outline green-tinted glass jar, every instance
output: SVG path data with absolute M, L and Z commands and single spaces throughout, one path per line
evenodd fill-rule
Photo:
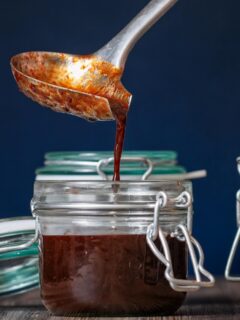
M 45 155 L 45 166 L 36 170 L 37 180 L 69 180 L 67 179 L 88 180 L 111 179 L 113 172 L 113 152 L 52 152 Z M 172 151 L 125 151 L 123 154 L 121 164 L 121 180 L 155 180 L 162 179 L 164 174 L 164 179 L 167 180 L 173 176 L 171 175 L 178 175 L 186 172 L 185 168 L 177 164 L 177 154 Z
M 13 251 L 4 253 L 0 253 L 0 296 L 10 295 L 36 288 L 39 284 L 38 265 L 38 250 L 37 245 L 35 242 L 32 246 L 28 247 L 23 250 L 17 249 Z M 0 223 L 0 247 L 22 246 L 24 243 L 32 238 L 35 232 L 35 222 L 33 218 L 29 217 L 16 217 L 18 218 L 2 219 Z

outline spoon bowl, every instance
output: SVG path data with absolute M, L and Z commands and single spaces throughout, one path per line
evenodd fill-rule
M 11 66 L 13 74 L 20 89 L 24 94 L 40 104 L 51 108 L 56 111 L 69 113 L 90 120 L 111 120 L 127 114 L 131 100 L 131 95 L 121 83 L 121 78 L 128 55 L 136 43 L 150 27 L 154 24 L 175 4 L 177 0 L 152 0 L 140 11 L 138 15 L 109 42 L 94 54 L 84 56 L 59 53 L 41 52 L 28 52 L 16 55 L 11 60 Z
M 121 108 L 121 111 L 127 113 L 131 99 L 131 95 L 124 87 L 121 82 L 122 69 L 117 67 L 95 55 L 82 56 L 59 53 L 41 52 L 26 52 L 14 56 L 11 60 L 11 66 L 13 74 L 20 90 L 28 97 L 42 105 L 49 107 L 55 111 L 69 113 L 91 121 L 100 120 L 113 120 L 117 108 Z

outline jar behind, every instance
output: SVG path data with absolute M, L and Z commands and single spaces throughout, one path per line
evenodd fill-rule
M 36 169 L 36 180 L 104 180 L 111 179 L 113 175 L 113 153 L 108 151 L 101 152 L 97 151 L 86 152 L 52 152 L 45 154 L 45 158 L 44 167 Z M 121 180 L 158 180 L 165 176 L 166 180 L 173 175 L 185 173 L 186 172 L 185 168 L 177 164 L 177 153 L 173 151 L 124 151 L 121 160 Z
M 232 266 L 234 262 L 235 258 L 237 261 L 236 253 L 237 255 L 237 250 L 239 246 L 240 238 L 240 190 L 238 190 L 236 194 L 236 215 L 237 231 L 234 238 L 230 251 L 225 269 L 225 278 L 230 281 L 240 281 L 240 276 L 232 274 Z M 238 157 L 237 160 L 237 165 L 238 173 L 240 173 L 240 157 Z
M 71 314 L 94 315 L 157 315 L 170 314 L 176 311 L 183 302 L 186 291 L 213 284 L 213 279 L 204 283 L 198 276 L 200 268 L 197 267 L 197 282 L 186 280 L 187 270 L 186 229 L 191 233 L 191 205 L 183 205 L 187 194 L 191 196 L 191 182 L 125 182 L 119 183 L 92 181 L 66 181 L 62 182 L 36 181 L 32 206 L 33 213 L 37 220 L 40 243 L 40 267 L 41 293 L 44 304 L 48 310 L 57 315 Z M 203 275 L 208 276 L 207 271 Z

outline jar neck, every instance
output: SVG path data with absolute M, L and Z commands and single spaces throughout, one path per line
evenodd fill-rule
M 184 181 L 170 181 L 166 182 L 154 181 L 134 182 L 130 181 L 126 182 L 90 181 L 35 181 L 34 194 L 32 201 L 32 209 L 33 215 L 41 217 L 81 217 L 86 218 L 90 217 L 95 220 L 108 219 L 127 219 L 131 218 L 152 220 L 155 207 L 159 192 L 166 194 L 167 202 L 158 217 L 162 221 L 171 222 L 188 215 L 188 209 L 179 205 L 178 200 L 181 195 L 186 191 L 192 199 L 192 186 L 190 182 Z

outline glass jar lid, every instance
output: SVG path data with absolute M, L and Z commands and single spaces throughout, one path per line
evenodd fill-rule
M 5 295 L 14 294 L 37 287 L 39 283 L 38 266 L 38 248 L 36 243 L 31 246 L 23 250 L 17 250 L 9 252 L 0 253 L 0 296 Z M 15 217 L 17 218 L 5 219 L 0 220 L 0 247 L 8 247 L 20 245 L 31 239 L 35 232 L 35 222 L 33 218 L 29 217 Z
M 53 152 L 45 154 L 45 166 L 36 170 L 37 177 L 50 176 L 61 176 L 74 175 L 83 176 L 83 179 L 91 179 L 91 175 L 93 177 L 99 176 L 98 166 L 100 161 L 102 162 L 102 170 L 107 176 L 113 174 L 113 153 L 106 151 L 104 152 Z M 121 175 L 126 179 L 131 179 L 137 176 L 142 176 L 151 166 L 149 175 L 153 176 L 167 174 L 180 174 L 186 172 L 185 168 L 177 164 L 177 154 L 173 151 L 125 151 L 122 156 L 121 167 Z M 106 159 L 107 162 L 103 163 Z

